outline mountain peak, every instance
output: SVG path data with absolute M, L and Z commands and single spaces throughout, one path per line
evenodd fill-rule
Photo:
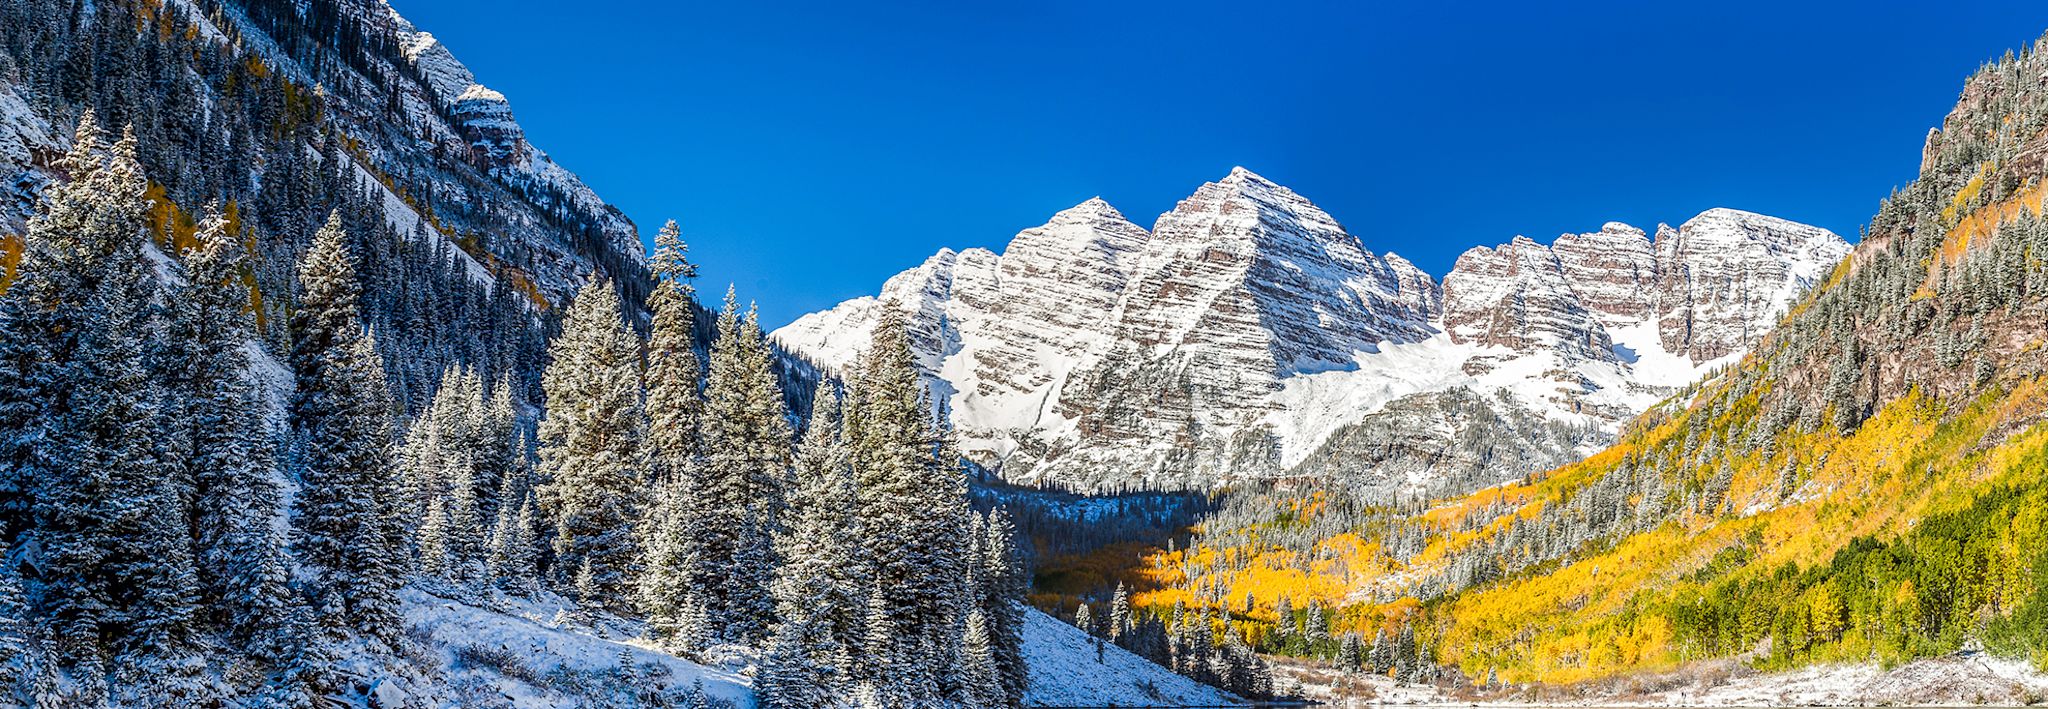
M 1273 186 L 1277 184 L 1242 166 L 1234 166 L 1226 177 L 1219 182 L 1226 184 L 1251 183 Z
M 1116 221 L 1129 221 L 1122 213 L 1101 197 L 1096 196 L 1055 214 L 1051 222 L 1115 220 Z
M 1606 234 L 1610 234 L 1629 235 L 1638 237 L 1642 237 L 1646 235 L 1644 230 L 1629 224 L 1617 221 L 1610 221 L 1603 224 L 1599 233 Z

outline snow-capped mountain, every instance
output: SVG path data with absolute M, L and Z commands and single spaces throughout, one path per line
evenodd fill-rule
M 1466 252 L 1441 283 L 1396 254 L 1376 254 L 1310 201 L 1243 168 L 1203 186 L 1145 231 L 1098 197 L 1018 234 L 1001 255 L 984 249 L 947 250 L 888 280 L 880 293 L 805 316 L 773 334 L 785 346 L 833 367 L 853 364 L 885 307 L 905 310 L 920 358 L 969 455 L 1012 481 L 1051 482 L 1085 488 L 1207 486 L 1230 478 L 1311 475 L 1397 488 L 1477 484 L 1555 464 L 1608 440 L 1620 423 L 1712 367 L 1731 361 L 1767 329 L 1793 296 L 1822 277 L 1849 251 L 1845 241 L 1822 229 L 1729 209 L 1710 210 L 1651 239 L 1640 229 L 1612 222 L 1594 233 L 1564 235 L 1548 246 L 1526 238 Z

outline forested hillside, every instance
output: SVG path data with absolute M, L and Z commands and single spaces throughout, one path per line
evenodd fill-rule
M 2038 48 L 1985 65 L 1967 81 L 1959 104 L 1927 141 L 1919 179 L 1887 196 L 1854 253 L 1800 301 L 1753 353 L 1635 420 L 1617 445 L 1582 462 L 1463 497 L 1395 502 L 1332 491 L 1238 490 L 1184 548 L 1154 553 L 1139 574 L 1148 588 L 1133 600 L 1154 614 L 1183 606 L 1207 608 L 1261 650 L 1326 657 L 1375 672 L 1429 680 L 1449 670 L 1480 688 L 1639 676 L 1721 657 L 1768 670 L 1839 661 L 1890 665 L 1975 647 L 2048 667 L 2048 412 L 2042 352 L 2048 333 L 2048 228 L 2041 215 L 2048 130 L 2048 56 Z
M 0 167 L 7 169 L 6 274 L 0 301 L 0 705 L 48 707 L 603 706 L 1019 706 L 1025 699 L 1023 571 L 1005 512 L 971 510 L 957 456 L 931 410 L 900 322 L 876 329 L 868 358 L 811 391 L 786 391 L 811 375 L 768 344 L 756 318 L 730 291 L 714 319 L 697 302 L 681 233 L 671 222 L 644 257 L 633 226 L 517 134 L 501 96 L 469 82 L 467 70 L 380 0 L 80 3 L 33 0 L 0 5 Z

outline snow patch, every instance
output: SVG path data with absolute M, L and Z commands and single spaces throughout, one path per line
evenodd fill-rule
M 1172 672 L 1106 641 L 1102 645 L 1101 662 L 1097 661 L 1095 639 L 1076 628 L 1036 610 L 1026 610 L 1023 651 L 1030 676 L 1025 705 L 1043 707 L 1214 707 L 1247 705 L 1245 701 Z

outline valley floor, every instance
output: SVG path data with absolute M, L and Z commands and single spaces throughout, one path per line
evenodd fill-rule
M 1276 675 L 1298 682 L 1305 697 L 1335 706 L 1614 707 L 1677 707 L 1902 706 L 1925 707 L 1982 706 L 2032 706 L 2048 703 L 2048 676 L 2023 660 L 1993 657 L 1982 653 L 1965 653 L 1917 661 L 1887 670 L 1875 665 L 1832 665 L 1778 673 L 1760 673 L 1734 662 L 1706 663 L 1677 672 L 1613 680 L 1574 688 L 1529 687 L 1490 692 L 1396 683 L 1384 677 L 1347 674 L 1321 664 L 1276 657 L 1274 664 Z

